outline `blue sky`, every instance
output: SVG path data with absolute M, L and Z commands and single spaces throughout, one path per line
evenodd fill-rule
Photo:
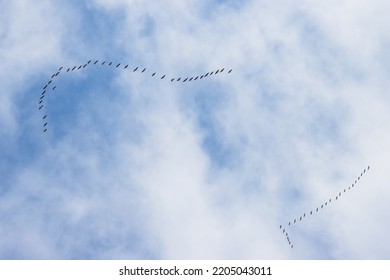
M 105 0 L 60 2 L 16 0 L 0 3 L 0 83 L 0 259 L 390 259 L 390 244 L 386 242 L 390 218 L 389 199 L 390 167 L 388 121 L 390 117 L 388 90 L 390 22 L 386 13 L 390 4 L 385 1 L 271 1 L 137 1 Z M 225 72 L 192 82 L 170 82 L 171 78 L 190 78 L 223 68 Z M 38 110 L 38 100 L 45 85 L 61 66 L 65 67 L 48 88 L 42 110 Z M 369 164 L 370 168 L 352 189 L 344 192 Z M 332 202 L 310 217 L 305 215 L 331 198 Z M 68 67 L 82 65 L 93 60 L 85 69 L 66 72 Z M 303 221 L 289 227 L 288 222 L 304 214 Z M 43 114 L 47 114 L 47 132 L 43 133 Z M 288 233 L 293 249 L 280 229 L 280 224 Z M 112 62 L 112 66 L 101 65 L 101 61 Z

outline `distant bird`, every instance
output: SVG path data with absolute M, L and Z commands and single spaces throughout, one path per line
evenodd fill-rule
M 232 71 L 232 69 L 227 72 L 229 73 L 233 72 Z
M 97 59 L 94 63 L 94 65 L 97 64 L 98 60 Z
M 51 80 L 47 83 L 49 84 L 53 81 Z
M 141 73 L 143 73 L 146 69 L 147 68 L 144 68 Z
M 331 199 L 329 199 L 329 204 L 331 201 Z
M 336 201 L 338 198 L 338 196 L 336 196 Z
M 40 111 L 43 106 L 42 104 L 39 108 Z
M 50 77 L 53 78 L 57 75 L 54 74 Z
M 45 89 L 41 94 L 42 95 L 44 95 L 46 91 Z
M 133 72 L 137 71 L 138 67 L 136 67 L 133 71 Z
M 155 76 L 156 73 L 154 72 L 152 75 L 152 77 Z
M 294 223 L 296 223 L 296 219 L 294 219 Z
M 40 100 L 39 104 L 41 104 L 43 101 L 44 100 Z
M 366 171 L 366 169 L 364 169 L 363 173 L 367 172 Z
M 186 82 L 188 78 L 187 77 L 184 81 L 183 79 L 183 82 Z
M 344 192 L 346 192 L 346 189 L 344 189 Z
M 45 89 L 47 88 L 47 85 L 46 85 L 42 88 Z
M 349 191 L 351 187 L 348 187 L 348 189 Z
M 217 74 L 219 73 L 219 70 L 218 70 L 214 73 Z
M 293 245 L 291 245 L 291 248 L 293 248 Z
M 290 227 L 291 223 L 291 222 L 289 222 L 288 224 Z
M 355 180 L 355 185 L 357 182 L 357 180 Z
M 83 66 L 82 65 L 77 68 L 78 69 L 79 69 Z
M 55 90 L 56 86 L 55 87 L 54 85 L 53 90 Z
M 359 175 L 358 180 L 360 180 L 360 176 Z
M 105 63 L 105 62 L 106 61 L 102 62 L 102 65 L 106 64 Z
M 48 131 L 46 130 L 48 129 L 44 129 L 44 132 Z
M 67 71 L 68 73 L 70 70 L 70 68 L 68 68 Z
M 211 75 L 215 72 L 213 71 L 209 74 Z
M 370 166 L 368 166 L 367 170 L 371 169 L 370 168 Z
M 280 225 L 280 230 L 282 227 L 282 225 Z
M 172 82 L 176 79 L 172 78 L 171 81 Z
M 201 75 L 200 79 L 201 79 L 205 76 Z
M 224 69 L 223 67 L 220 71 L 221 74 L 224 70 Z
M 197 80 L 199 76 L 196 76 L 194 80 Z
M 78 66 L 74 66 L 72 69 L 72 72 L 76 67 Z
M 86 64 L 84 64 L 83 67 L 84 68 L 88 65 Z
M 123 68 L 125 69 L 129 66 L 127 65 Z
M 91 60 L 90 60 L 86 63 L 89 64 L 91 63 Z
M 210 72 L 206 73 L 204 77 L 206 77 L 210 74 L 208 73 Z
M 112 62 L 110 62 L 109 65 L 110 67 L 112 64 Z
M 302 219 L 302 215 L 300 218 L 300 222 Z
M 305 212 L 303 216 L 304 218 L 305 216 Z
M 317 206 L 316 212 L 318 212 L 318 208 Z
M 283 229 L 283 233 L 285 233 L 285 229 Z
M 47 126 L 47 121 L 44 125 L 44 127 Z
M 48 116 L 46 115 L 42 118 L 44 119 Z
M 58 76 L 60 72 L 59 71 L 54 75 L 57 76 Z
M 192 77 L 188 80 L 191 81 L 193 80 L 193 77 Z
M 323 205 L 321 205 L 321 208 L 323 208 Z
M 116 67 L 117 69 L 119 67 L 121 63 L 118 63 Z
M 181 79 L 181 77 L 176 80 L 178 81 L 182 80 Z
M 59 70 L 60 71 L 64 68 L 62 67 L 60 67 Z
M 328 202 L 325 202 L 325 206 L 327 206 Z
M 312 215 L 312 211 L 311 210 L 310 215 Z
M 339 192 L 339 198 L 341 196 L 341 192 Z
M 164 74 L 160 79 L 162 79 L 166 76 Z

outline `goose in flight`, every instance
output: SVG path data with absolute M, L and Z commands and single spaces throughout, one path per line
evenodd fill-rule
M 121 63 L 118 63 L 116 67 L 117 69 L 119 67 Z
M 156 73 L 154 72 L 152 75 L 152 77 L 155 76 Z
M 123 68 L 125 69 L 129 66 L 127 65 Z
M 232 72 L 232 69 L 231 69 L 227 72 L 230 73 Z
M 94 63 L 94 65 L 97 64 L 98 60 L 97 59 Z
M 144 68 L 141 73 L 143 73 L 146 69 L 147 68 Z
M 76 67 L 78 66 L 74 66 L 72 69 L 72 72 Z
M 136 67 L 133 71 L 133 72 L 137 71 L 138 67 Z
M 176 79 L 172 78 L 171 81 L 172 82 Z
M 164 75 L 159 79 L 164 79 L 165 75 Z
M 112 62 L 110 62 L 109 65 L 110 67 L 112 64 Z
M 44 119 L 48 116 L 46 115 L 42 118 Z

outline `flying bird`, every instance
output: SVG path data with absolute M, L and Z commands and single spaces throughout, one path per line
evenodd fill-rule
M 47 124 L 47 121 L 44 125 L 44 128 Z
M 187 77 L 184 81 L 183 79 L 183 82 L 186 82 L 188 78 Z
M 133 71 L 133 72 L 137 71 L 138 67 L 136 67 Z
M 162 79 L 166 76 L 164 74 L 160 79 Z
M 156 73 L 153 73 L 152 76 L 155 76 Z
M 42 104 L 39 108 L 40 111 L 43 106 Z
M 62 65 L 59 69 L 60 72 L 63 68 Z
M 82 65 L 77 68 L 78 69 L 79 69 L 83 66 Z
M 110 61 L 109 66 L 111 66 L 112 62 L 111 63 Z
M 45 89 L 47 88 L 47 85 L 46 85 L 42 88 Z
M 84 68 L 88 65 L 86 64 L 84 64 L 83 67 Z
M 178 81 L 182 80 L 181 79 L 181 77 L 176 80 Z
M 172 82 L 176 79 L 172 78 L 171 81 Z
M 205 74 L 207 75 L 203 76 L 206 77 L 209 75 L 209 72 Z
M 89 64 L 91 63 L 91 60 L 90 60 L 86 63 Z
M 219 70 L 218 70 L 214 73 L 217 74 L 219 73 Z
M 94 63 L 94 65 L 97 64 L 98 60 L 97 59 Z
M 230 73 L 232 72 L 232 69 L 231 69 L 227 72 Z
M 196 76 L 194 80 L 197 80 L 199 76 Z
M 119 67 L 121 63 L 118 63 L 116 67 L 117 69 Z
M 146 69 L 147 68 L 144 68 L 141 73 L 143 73 Z
M 76 67 L 78 66 L 74 66 L 72 69 L 72 72 Z
M 123 68 L 125 69 L 129 66 L 127 65 Z
M 199 78 L 202 79 L 204 76 L 203 75 Z
M 44 119 L 48 116 L 46 115 L 42 118 Z
M 48 129 L 44 129 L 44 132 L 48 131 L 46 130 Z
M 67 71 L 68 73 L 70 70 L 70 68 L 68 68 Z
M 105 63 L 105 62 L 106 61 L 102 62 L 102 65 L 106 64 Z
M 188 80 L 191 81 L 193 80 L 193 77 L 192 77 Z
M 224 69 L 223 67 L 220 71 L 220 73 L 224 71 Z
M 47 83 L 49 84 L 53 81 L 51 80 Z
M 209 74 L 211 75 L 215 72 L 213 71 Z
M 39 104 L 41 104 L 43 101 L 44 100 L 40 100 Z
M 54 85 L 53 90 L 55 90 L 56 86 L 55 87 Z

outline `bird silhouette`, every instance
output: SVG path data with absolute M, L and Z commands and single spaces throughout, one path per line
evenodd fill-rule
M 133 72 L 137 71 L 138 67 L 136 67 L 133 71 Z
M 117 69 L 119 67 L 121 63 L 118 63 L 116 67 Z

